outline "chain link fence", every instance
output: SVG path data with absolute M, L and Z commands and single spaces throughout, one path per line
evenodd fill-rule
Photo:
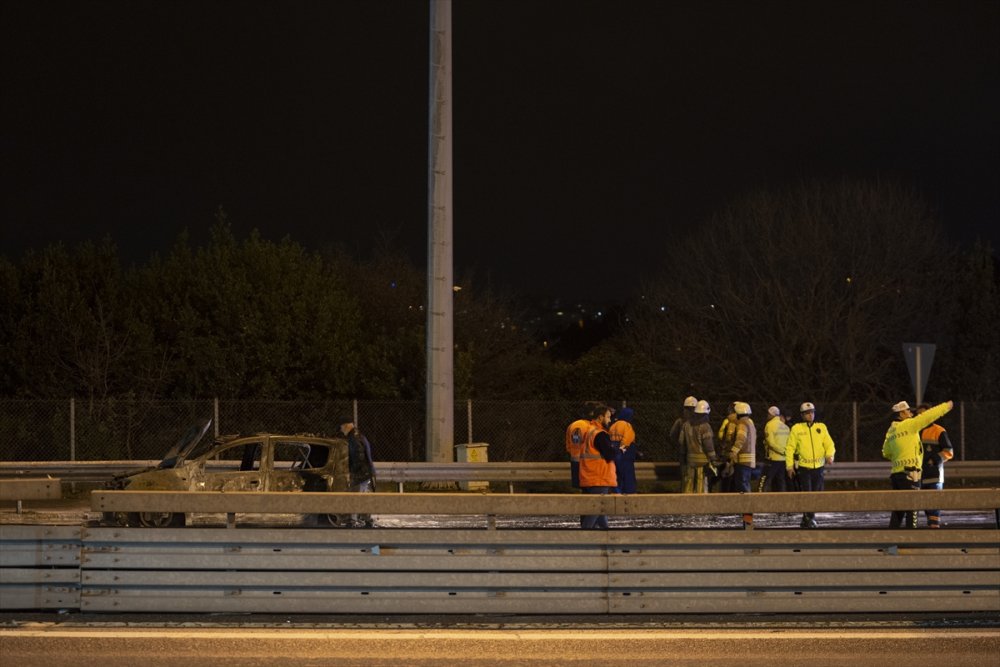
M 336 434 L 341 422 L 354 420 L 372 441 L 378 461 L 425 461 L 425 404 L 413 401 L 244 401 L 212 399 L 185 401 L 147 401 L 120 399 L 101 401 L 0 399 L 0 461 L 100 460 L 158 460 L 194 422 L 213 418 L 213 434 L 290 433 Z M 566 425 L 577 417 L 583 401 L 460 401 L 455 404 L 455 445 L 486 443 L 489 461 L 565 461 L 564 436 Z M 842 461 L 881 461 L 881 443 L 892 416 L 886 405 L 867 403 L 817 404 L 817 419 L 827 424 Z M 957 460 L 1000 460 L 1000 402 L 963 402 L 940 421 L 950 434 Z M 634 424 L 644 461 L 677 461 L 676 447 L 669 442 L 669 429 L 680 413 L 679 402 L 629 402 L 635 411 Z M 767 417 L 767 404 L 751 403 L 759 437 Z M 717 429 L 725 416 L 723 403 L 715 404 L 711 421 Z M 797 405 L 780 406 L 785 413 L 797 414 Z

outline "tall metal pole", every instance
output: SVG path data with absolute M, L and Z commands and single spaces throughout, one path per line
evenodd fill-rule
M 426 353 L 427 362 L 426 385 L 426 460 L 430 462 L 450 462 L 454 460 L 453 312 L 452 177 L 451 50 L 451 0 L 430 0 L 429 147 L 428 197 L 429 201 L 428 256 L 428 295 Z

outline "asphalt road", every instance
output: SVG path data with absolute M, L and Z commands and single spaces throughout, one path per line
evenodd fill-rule
M 857 667 L 905 663 L 909 667 L 1000 667 L 1000 630 L 996 628 L 831 628 L 661 629 L 605 626 L 574 629 L 403 628 L 385 629 L 164 627 L 160 628 L 102 627 L 62 627 L 58 624 L 31 624 L 13 628 L 0 628 L 0 654 L 5 665 L 55 667 L 89 665 L 116 667 L 175 665 L 249 666 L 283 664 L 364 666 L 449 664 L 490 667 L 501 665 L 721 665 L 803 667 Z

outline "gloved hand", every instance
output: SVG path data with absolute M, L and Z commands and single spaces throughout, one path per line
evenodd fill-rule
M 786 468 L 787 477 L 790 479 L 794 479 L 796 475 L 796 470 L 793 468 Z
M 721 462 L 720 467 L 720 473 L 722 477 L 731 477 L 734 473 L 734 466 L 730 461 L 726 460 Z
M 704 465 L 703 469 L 706 477 L 717 477 L 719 473 L 718 469 L 714 461 L 710 461 Z

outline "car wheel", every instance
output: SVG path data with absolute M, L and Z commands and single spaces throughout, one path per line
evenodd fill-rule
M 139 527 L 154 528 L 183 527 L 185 523 L 184 513 L 141 512 L 132 514 L 129 523 Z

